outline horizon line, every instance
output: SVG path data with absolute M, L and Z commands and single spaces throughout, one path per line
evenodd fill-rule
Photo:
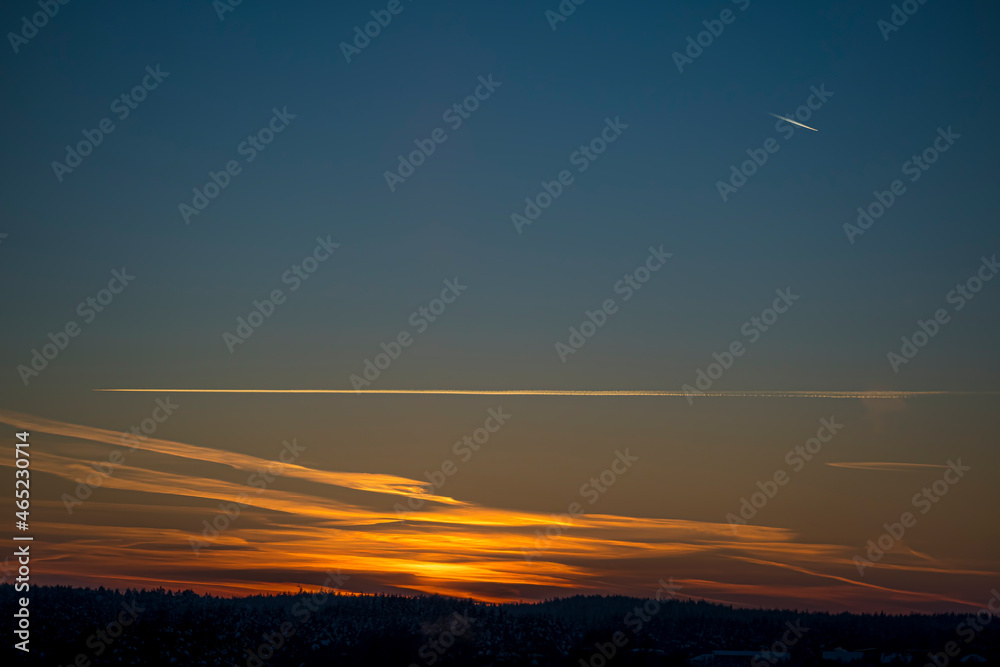
M 471 602 L 475 604 L 543 606 L 555 600 L 565 600 L 577 597 L 591 598 L 620 597 L 638 600 L 656 599 L 654 592 L 647 596 L 625 593 L 610 595 L 606 593 L 578 593 L 559 595 L 560 591 L 553 591 L 555 598 L 537 599 L 523 597 L 515 601 L 491 602 L 472 597 L 439 593 L 388 591 L 351 591 L 341 588 L 310 583 L 311 588 L 298 584 L 300 590 L 252 592 L 223 594 L 210 592 L 201 593 L 192 588 L 170 587 L 162 586 L 164 582 L 154 581 L 145 586 L 110 586 L 103 584 L 38 584 L 38 588 L 54 588 L 67 587 L 74 590 L 97 592 L 100 587 L 123 595 L 128 589 L 148 593 L 158 593 L 160 588 L 170 592 L 189 592 L 201 598 L 215 597 L 233 600 L 239 600 L 254 597 L 272 597 L 310 595 L 320 592 L 354 598 L 385 596 L 416 599 L 440 597 Z M 684 603 L 706 603 L 711 605 L 739 607 L 733 611 L 762 611 L 796 613 L 803 612 L 798 607 L 770 606 L 758 603 L 728 601 L 676 592 L 672 601 Z M 880 613 L 887 617 L 956 615 L 963 612 L 949 611 L 923 611 L 911 610 L 906 612 L 868 611 L 854 608 L 837 612 L 857 616 L 874 616 Z M 976 602 L 957 600 L 959 604 L 972 607 L 982 606 Z M 816 614 L 831 613 L 807 607 L 806 613 Z

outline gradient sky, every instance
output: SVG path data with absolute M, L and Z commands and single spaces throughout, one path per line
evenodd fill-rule
M 741 327 L 787 288 L 801 298 L 713 384 L 716 390 L 893 390 L 996 391 L 1000 281 L 990 282 L 958 312 L 946 296 L 1000 249 L 995 192 L 1000 135 L 996 127 L 1000 9 L 990 2 L 928 2 L 886 41 L 876 22 L 890 19 L 891 3 L 688 3 L 585 3 L 553 32 L 544 14 L 558 3 L 410 3 L 348 64 L 339 47 L 385 3 L 266 3 L 247 0 L 220 19 L 208 0 L 180 7 L 148 2 L 69 3 L 15 53 L 5 45 L 0 251 L 4 327 L 0 327 L 0 422 L 35 433 L 34 523 L 49 555 L 37 565 L 40 580 L 91 585 L 147 584 L 235 592 L 319 584 L 327 567 L 354 572 L 354 590 L 436 591 L 494 599 L 534 599 L 577 592 L 653 593 L 661 576 L 683 581 L 690 596 L 743 604 L 850 609 L 930 610 L 978 605 L 999 582 L 997 396 L 973 395 L 866 400 L 638 397 L 235 395 L 97 393 L 96 388 L 231 388 L 343 389 L 400 332 L 416 333 L 408 318 L 456 278 L 469 288 L 372 383 L 372 389 L 680 389 L 742 335 Z M 282 475 L 225 535 L 226 547 L 193 554 L 186 541 L 246 482 L 247 470 L 226 466 L 227 451 L 272 462 L 291 437 L 307 448 L 296 463 L 311 471 L 389 475 L 394 486 L 372 490 Z M 944 469 L 898 466 L 829 466 L 825 463 L 945 464 L 959 458 L 973 469 L 863 578 L 850 561 Z M 181 406 L 154 434 L 166 444 L 139 449 L 71 516 L 60 501 L 89 462 L 100 461 L 167 396 Z M 513 417 L 436 492 L 441 497 L 401 525 L 391 506 L 454 455 L 451 447 L 500 406 Z M 529 564 L 518 551 L 626 447 L 640 459 L 563 536 Z M 778 469 L 831 416 L 845 427 L 735 536 L 723 518 Z M 509 217 L 566 168 L 576 179 L 533 225 L 517 233 Z M 177 208 L 232 158 L 244 169 L 188 226 Z M 885 357 L 940 307 L 951 321 L 896 374 Z M 842 227 L 899 177 L 908 189 L 874 226 L 849 244 Z M 289 298 L 232 354 L 222 336 L 276 287 Z M 449 138 L 393 193 L 382 174 L 440 126 Z M 60 183 L 51 164 L 107 116 L 117 128 Z M 738 192 L 723 202 L 715 184 L 773 136 L 781 146 Z M 564 364 L 554 347 L 609 297 L 620 309 Z M 17 369 L 72 319 L 83 331 L 26 386 Z M 728 7 L 736 19 L 680 73 L 672 55 Z M 629 126 L 584 173 L 576 173 L 570 154 L 599 134 L 608 117 Z M 298 290 L 289 293 L 281 275 L 313 251 L 318 236 L 341 245 Z M 900 168 L 949 126 L 961 138 L 915 183 Z M 274 107 L 297 116 L 251 164 L 236 147 L 270 121 Z M 673 255 L 627 303 L 613 287 L 660 246 Z M 123 266 L 136 279 L 91 323 L 76 313 Z M 109 107 L 157 65 L 170 75 L 123 121 Z M 454 131 L 441 114 L 491 76 L 502 85 Z M 834 95 L 790 138 L 768 113 L 793 113 L 821 85 Z M 38 5 L 15 1 L 0 12 L 5 34 Z M 202 448 L 179 457 L 177 443 Z

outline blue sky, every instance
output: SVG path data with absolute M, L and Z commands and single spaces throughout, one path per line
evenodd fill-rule
M 343 253 L 283 316 L 297 338 L 295 319 L 322 323 L 341 349 L 353 329 L 362 339 L 405 314 L 448 275 L 466 276 L 479 294 L 463 321 L 462 341 L 488 354 L 509 340 L 529 365 L 552 359 L 550 340 L 640 259 L 650 244 L 665 244 L 675 255 L 673 265 L 595 346 L 610 354 L 638 343 L 648 356 L 661 357 L 653 331 L 666 326 L 685 353 L 695 354 L 705 338 L 721 340 L 775 288 L 790 285 L 810 295 L 786 344 L 808 340 L 806 354 L 841 348 L 856 359 L 851 376 L 832 380 L 845 387 L 878 379 L 880 349 L 996 248 L 991 192 L 981 186 L 995 173 L 996 134 L 990 127 L 994 48 L 983 29 L 995 12 L 989 5 L 925 6 L 886 42 L 876 26 L 888 7 L 832 9 L 821 3 L 789 10 L 764 4 L 686 6 L 585 4 L 552 32 L 541 6 L 403 5 L 403 11 L 348 65 L 338 48 L 374 7 L 361 4 L 281 6 L 245 2 L 220 21 L 209 2 L 179 10 L 132 2 L 97 12 L 69 4 L 14 57 L 3 74 L 19 102 L 4 109 L 8 140 L 5 207 L 9 213 L 6 270 L 12 276 L 44 263 L 45 273 L 9 298 L 21 317 L 19 348 L 48 326 L 42 304 L 73 301 L 121 263 L 140 273 L 134 298 L 159 304 L 122 317 L 145 339 L 164 339 L 168 328 L 149 320 L 197 322 L 211 331 L 225 326 L 321 233 L 343 244 Z M 963 137 L 870 233 L 849 245 L 841 228 L 876 189 L 886 189 L 908 157 L 931 143 L 938 127 L 952 126 Z M 605 117 L 620 117 L 630 129 L 521 237 L 508 218 L 602 128 Z M 298 118 L 191 226 L 184 226 L 176 207 L 235 155 L 238 143 L 267 123 L 275 106 Z M 441 112 L 474 91 L 478 76 L 492 74 L 502 85 L 396 193 L 386 188 L 383 173 L 442 122 Z M 50 164 L 109 113 L 109 102 L 141 80 L 147 65 L 159 65 L 170 75 L 75 172 L 56 182 Z M 716 183 L 770 136 L 783 147 L 728 203 L 719 199 Z M 810 121 L 822 132 L 799 131 L 785 142 L 766 113 L 793 111 L 820 84 L 835 93 Z M 681 75 L 670 56 L 728 6 L 736 19 Z M 924 368 L 935 381 L 948 383 L 944 348 L 959 356 L 969 347 L 952 338 Z M 184 353 L 222 360 L 218 341 L 206 336 Z M 850 320 L 868 322 L 880 335 L 856 336 Z M 958 325 L 973 343 L 990 327 Z M 981 324 L 990 308 L 969 309 Z M 14 25 L 21 15 L 11 6 L 6 22 Z M 524 319 L 538 335 L 525 340 Z

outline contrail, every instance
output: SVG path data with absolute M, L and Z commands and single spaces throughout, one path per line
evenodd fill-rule
M 527 389 L 494 390 L 446 389 L 368 389 L 364 390 L 342 389 L 242 389 L 110 388 L 92 390 L 102 392 L 196 393 L 213 394 L 314 394 L 441 395 L 458 395 L 557 396 L 574 397 L 581 396 L 630 397 L 643 396 L 674 397 L 767 398 L 883 399 L 897 399 L 936 396 L 955 396 L 996 395 L 1000 392 L 932 391 L 765 391 L 758 390 L 689 392 L 670 390 L 591 390 Z
M 773 113 L 769 113 L 774 117 L 804 128 L 807 129 L 818 132 L 818 130 L 788 118 Z
M 893 462 L 829 462 L 825 465 L 833 467 L 875 471 L 898 472 L 911 472 L 923 470 L 929 468 L 946 468 L 950 467 L 946 465 Z

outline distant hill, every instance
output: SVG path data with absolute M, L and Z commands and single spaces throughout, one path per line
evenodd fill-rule
M 787 610 L 750 610 L 703 602 L 667 600 L 661 602 L 620 596 L 578 596 L 537 603 L 490 604 L 436 596 L 300 594 L 222 598 L 183 592 L 36 587 L 31 590 L 31 653 L 18 655 L 17 664 L 54 666 L 63 665 L 277 666 L 325 665 L 397 667 L 443 665 L 474 667 L 491 665 L 588 666 L 597 667 L 701 664 L 800 665 L 832 664 L 822 654 L 840 648 L 861 652 L 859 664 L 923 664 L 953 641 L 960 651 L 953 663 L 972 655 L 1000 665 L 1000 622 L 971 626 L 967 616 L 951 614 L 908 616 L 810 613 Z M 0 586 L 3 609 L 15 609 L 13 586 Z M 755 652 L 727 656 L 716 651 Z

